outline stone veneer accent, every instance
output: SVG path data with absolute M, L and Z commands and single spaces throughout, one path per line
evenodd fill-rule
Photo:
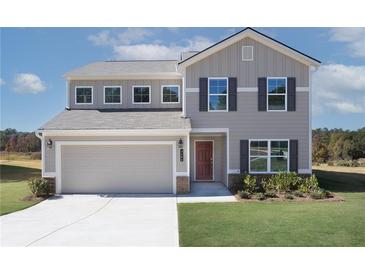
M 190 181 L 188 176 L 177 176 L 176 179 L 176 188 L 177 194 L 182 194 L 189 193 L 190 191 Z
M 50 194 L 55 194 L 55 178 L 44 178 L 48 181 L 50 188 Z

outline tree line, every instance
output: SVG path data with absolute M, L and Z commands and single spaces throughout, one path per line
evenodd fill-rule
M 330 161 L 353 160 L 357 160 L 361 158 L 365 158 L 365 127 L 354 131 L 338 129 L 333 129 L 321 128 L 312 130 L 312 154 L 313 162 L 320 163 L 325 163 Z
M 8 128 L 0 131 L 0 151 L 13 152 L 20 152 L 24 153 L 33 152 L 39 152 L 41 149 L 41 144 L 40 139 L 36 136 L 34 132 L 19 132 L 15 129 Z

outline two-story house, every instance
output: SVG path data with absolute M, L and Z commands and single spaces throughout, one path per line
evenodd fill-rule
M 263 174 L 292 171 L 302 174 L 311 174 L 311 72 L 320 65 L 319 61 L 288 46 L 250 28 L 247 28 L 199 52 L 181 53 L 181 60 L 108 61 L 93 63 L 66 73 L 67 85 L 67 108 L 40 128 L 37 133 L 42 140 L 42 175 L 55 179 L 56 193 L 180 193 L 189 192 L 190 184 L 200 182 L 220 182 L 229 187 L 240 173 Z

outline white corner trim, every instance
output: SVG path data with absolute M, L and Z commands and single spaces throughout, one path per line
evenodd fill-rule
M 237 90 L 237 92 L 258 92 L 258 87 L 238 87 Z
M 311 88 L 307 87 L 296 87 L 296 91 L 299 92 L 309 92 L 309 89 Z
M 58 194 L 62 193 L 62 179 L 61 172 L 62 168 L 61 163 L 61 150 L 62 146 L 71 145 L 172 145 L 172 161 L 173 161 L 172 165 L 173 181 L 173 194 L 176 194 L 176 147 L 177 149 L 176 141 L 55 141 L 56 153 L 56 193 Z
M 199 88 L 185 88 L 185 92 L 188 93 L 199 93 Z

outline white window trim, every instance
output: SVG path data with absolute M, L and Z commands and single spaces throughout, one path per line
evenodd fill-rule
M 92 105 L 93 103 L 93 86 L 75 86 L 75 104 L 78 105 Z M 91 88 L 91 103 L 78 103 L 77 100 L 77 89 L 79 88 Z
M 206 182 L 210 182 L 215 181 L 215 177 L 214 174 L 215 170 L 214 168 L 215 164 L 214 151 L 214 139 L 196 139 L 198 140 L 194 140 L 194 181 Z M 197 156 L 196 151 L 196 143 L 198 143 L 199 142 L 211 142 L 212 144 L 212 179 L 210 180 L 198 180 L 196 177 L 197 173 L 196 175 Z
M 249 153 L 248 157 L 249 167 L 249 173 L 252 174 L 276 174 L 281 172 L 272 172 L 271 169 L 271 142 L 274 141 L 285 141 L 288 143 L 287 162 L 287 168 L 286 172 L 289 172 L 290 154 L 290 143 L 289 139 L 249 139 Z M 268 154 L 265 156 L 261 155 L 257 156 L 252 156 L 253 157 L 266 158 L 267 160 L 267 171 L 251 171 L 251 143 L 253 141 L 264 141 L 268 142 Z
M 254 55 L 254 50 L 253 46 L 242 46 L 242 61 L 253 61 Z M 251 48 L 252 50 L 251 49 L 252 53 L 252 58 L 250 59 L 245 59 L 244 56 L 244 48 Z
M 111 104 L 111 105 L 115 104 L 119 105 L 117 104 L 122 104 L 122 86 L 104 86 L 103 91 L 104 89 L 103 96 L 103 103 L 108 105 Z M 118 103 L 107 103 L 105 100 L 105 94 L 106 88 L 120 88 L 120 102 Z
M 267 77 L 266 97 L 267 107 L 267 112 L 287 112 L 287 77 Z M 269 94 L 269 80 L 271 80 L 272 79 L 285 79 L 285 94 Z M 285 109 L 283 110 L 269 110 L 269 96 L 273 96 L 274 95 L 285 96 Z
M 161 104 L 180 104 L 180 85 L 161 85 Z M 178 101 L 176 102 L 164 102 L 163 99 L 163 88 L 165 87 L 177 87 L 178 89 Z
M 229 104 L 228 97 L 229 91 L 228 89 L 229 85 L 228 80 L 229 82 L 228 77 L 208 77 L 208 112 L 228 112 L 229 109 L 228 104 Z M 227 93 L 225 94 L 212 94 L 212 96 L 222 96 L 226 95 L 226 110 L 211 110 L 210 107 L 210 80 L 226 80 L 227 82 Z
M 132 103 L 135 104 L 151 104 L 151 85 L 133 85 L 132 88 Z M 137 88 L 142 88 L 140 87 L 144 88 L 142 87 L 148 87 L 149 89 L 149 102 L 135 102 L 134 99 L 134 89 Z

